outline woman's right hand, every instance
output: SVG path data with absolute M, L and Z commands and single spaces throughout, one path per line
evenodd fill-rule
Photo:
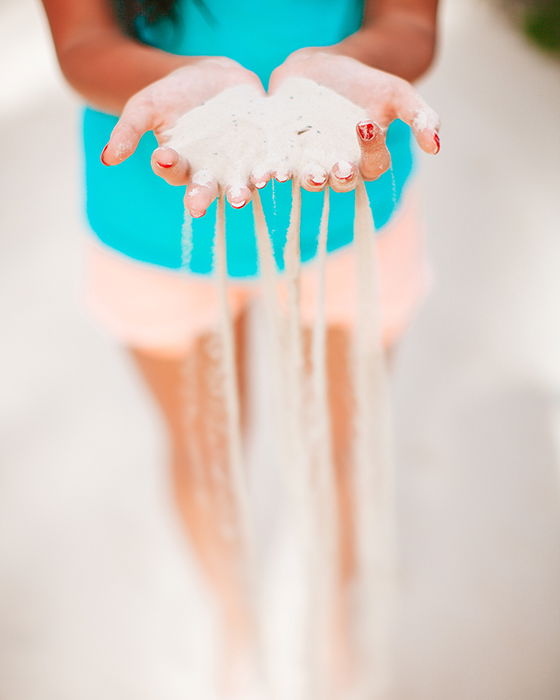
M 166 134 L 181 116 L 228 88 L 245 85 L 255 87 L 264 95 L 264 88 L 256 75 L 229 58 L 217 57 L 189 57 L 185 66 L 175 70 L 163 78 L 149 85 L 131 97 L 126 104 L 106 146 L 101 155 L 102 162 L 108 166 L 118 165 L 134 153 L 142 136 L 149 131 L 154 131 L 159 147 L 152 153 L 152 167 L 155 173 L 172 185 L 186 185 L 195 181 L 188 189 L 185 206 L 193 215 L 198 216 L 207 209 L 218 193 L 218 182 L 206 182 L 196 185 L 196 173 L 191 172 L 188 160 L 173 149 L 166 147 Z M 227 197 L 234 207 L 251 198 L 248 185 L 246 191 L 238 189 Z

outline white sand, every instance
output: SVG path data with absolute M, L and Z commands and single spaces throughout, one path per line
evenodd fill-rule
M 223 187 L 245 184 L 253 171 L 266 173 L 271 170 L 300 176 L 306 167 L 314 168 L 320 166 L 329 171 L 337 161 L 358 162 L 359 150 L 355 133 L 355 125 L 367 116 L 364 110 L 331 90 L 307 79 L 293 78 L 286 81 L 273 96 L 262 96 L 256 88 L 244 86 L 228 89 L 203 105 L 185 114 L 168 133 L 169 140 L 166 145 L 175 149 L 189 160 L 198 183 L 213 175 Z

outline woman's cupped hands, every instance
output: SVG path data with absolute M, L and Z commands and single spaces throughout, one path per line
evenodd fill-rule
M 151 157 L 152 170 L 171 185 L 186 186 L 185 207 L 193 217 L 202 217 L 216 197 L 223 193 L 233 208 L 242 208 L 250 201 L 256 189 L 261 189 L 272 179 L 282 182 L 295 178 L 304 189 L 317 192 L 327 187 L 339 192 L 350 191 L 361 180 L 375 180 L 390 168 L 391 158 L 386 143 L 387 129 L 398 118 L 410 126 L 421 150 L 433 154 L 439 153 L 439 118 L 410 83 L 397 76 L 368 66 L 352 58 L 319 49 L 304 49 L 294 53 L 271 74 L 268 93 L 255 74 L 229 58 L 207 57 L 188 59 L 186 65 L 142 89 L 128 100 L 101 156 L 102 162 L 108 166 L 118 165 L 133 154 L 144 134 L 153 130 L 158 144 Z

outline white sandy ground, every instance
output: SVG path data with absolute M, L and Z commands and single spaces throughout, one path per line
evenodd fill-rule
M 560 695 L 560 274 L 559 135 L 560 69 L 530 50 L 483 4 L 457 0 L 446 8 L 443 49 L 438 67 L 423 86 L 424 94 L 444 116 L 443 151 L 438 159 L 423 158 L 426 219 L 438 284 L 402 348 L 396 373 L 404 608 L 401 635 L 399 700 L 556 700 Z M 0 429 L 0 698 L 8 700 L 156 700 L 186 698 L 186 666 L 197 657 L 188 642 L 189 606 L 187 581 L 176 526 L 168 516 L 164 478 L 159 468 L 162 433 L 153 430 L 154 415 L 123 354 L 94 327 L 80 308 L 80 222 L 76 104 L 54 72 L 44 27 L 31 0 L 4 0 L 0 9 L 0 40 L 4 87 L 1 100 L 0 315 L 2 319 Z

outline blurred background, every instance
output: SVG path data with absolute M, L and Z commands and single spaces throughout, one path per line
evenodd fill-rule
M 438 159 L 421 158 L 425 214 L 436 287 L 399 352 L 395 375 L 403 597 L 399 642 L 399 700 L 559 700 L 560 689 L 560 63 L 526 36 L 553 49 L 559 42 L 551 19 L 559 4 L 544 2 L 538 12 L 516 4 L 513 14 L 482 0 L 453 0 L 442 7 L 442 42 L 437 64 L 420 89 L 443 117 L 442 152 Z M 59 77 L 40 4 L 32 0 L 0 0 L 0 132 L 2 163 L 0 174 L 0 316 L 2 320 L 0 384 L 0 700 L 184 699 L 197 648 L 193 643 L 192 584 L 178 527 L 169 507 L 161 427 L 123 351 L 92 324 L 82 306 L 81 265 L 85 228 L 81 212 L 81 173 L 78 158 L 79 102 Z

